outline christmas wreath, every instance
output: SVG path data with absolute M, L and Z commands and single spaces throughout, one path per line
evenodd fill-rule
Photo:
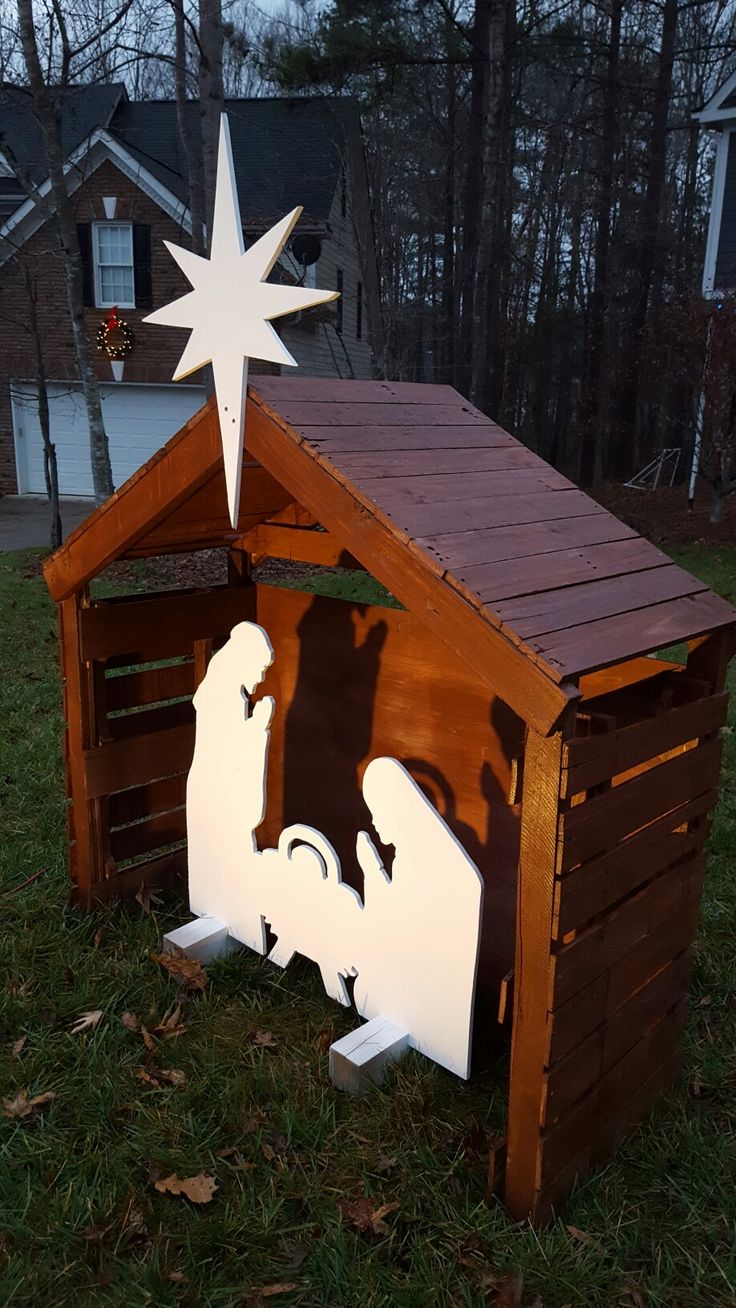
M 97 346 L 100 351 L 106 354 L 111 361 L 123 360 L 131 353 L 134 341 L 133 333 L 127 322 L 119 317 L 116 305 L 112 309 L 108 318 L 100 324 L 97 334 Z

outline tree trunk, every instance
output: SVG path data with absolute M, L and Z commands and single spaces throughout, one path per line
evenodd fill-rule
M 618 129 L 620 85 L 619 76 L 623 0 L 611 0 L 608 48 L 606 54 L 606 72 L 604 88 L 598 194 L 595 206 L 595 243 L 594 284 L 590 295 L 586 352 L 586 364 L 581 407 L 578 479 L 581 485 L 588 486 L 593 483 L 600 460 L 600 448 L 602 440 L 602 410 L 603 350 L 608 292 L 608 266 L 613 198 L 613 178 Z
M 35 360 L 35 378 L 38 389 L 38 411 L 44 449 L 44 475 L 50 507 L 50 548 L 57 549 L 62 543 L 63 536 L 60 509 L 57 460 L 55 447 L 51 439 L 48 393 L 42 346 L 38 322 L 36 292 L 31 275 L 30 270 L 25 268 L 25 277 L 28 305 L 28 323 L 33 344 Z
M 186 164 L 192 227 L 192 249 L 202 256 L 205 252 L 204 211 L 204 199 L 201 154 L 196 151 L 191 128 L 192 124 L 187 93 L 187 49 L 185 25 L 184 0 L 171 0 L 174 11 L 175 25 L 175 89 L 178 129 Z
M 470 36 L 471 48 L 471 86 L 468 158 L 463 191 L 463 229 L 460 340 L 460 347 L 456 369 L 456 383 L 463 394 L 470 395 L 472 387 L 472 365 L 474 341 L 477 329 L 475 301 L 478 246 L 483 198 L 483 165 L 486 124 L 486 95 L 488 76 L 488 49 L 492 0 L 475 0 L 474 15 Z
M 216 183 L 220 119 L 224 104 L 222 76 L 223 41 L 222 10 L 221 0 L 199 0 L 199 49 L 200 53 L 198 79 L 202 149 L 202 167 L 204 187 L 204 209 L 207 249 L 210 245 Z
M 54 216 L 62 253 L 65 288 L 79 373 L 86 405 L 90 436 L 91 465 L 95 502 L 100 505 L 114 491 L 108 444 L 103 422 L 98 381 L 94 367 L 83 307 L 82 268 L 73 209 L 66 185 L 59 124 L 55 107 L 49 88 L 44 81 L 36 41 L 31 0 L 18 0 L 19 27 L 25 64 L 36 117 L 40 126 L 47 158 Z
M 667 128 L 672 84 L 679 0 L 664 0 L 661 40 L 648 155 L 648 177 L 640 213 L 632 311 L 626 332 L 627 346 L 624 351 L 623 384 L 619 410 L 619 455 L 616 468 L 617 475 L 631 475 L 635 466 L 651 456 L 652 451 L 640 449 L 639 432 L 639 391 L 646 350 L 646 328 L 652 288 L 661 260 L 659 238 L 660 222 L 666 175 Z

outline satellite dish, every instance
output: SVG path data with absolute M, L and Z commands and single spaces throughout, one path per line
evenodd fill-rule
M 319 238 L 313 235 L 305 234 L 295 236 L 291 244 L 291 252 L 296 261 L 306 267 L 315 264 L 319 259 L 321 252 L 321 242 Z

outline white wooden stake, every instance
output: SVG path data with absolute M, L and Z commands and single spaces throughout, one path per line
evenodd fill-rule
M 380 1085 L 383 1081 L 389 1064 L 402 1056 L 410 1046 L 410 1034 L 381 1017 L 376 1017 L 332 1044 L 329 1051 L 329 1075 L 334 1086 L 339 1090 L 358 1095 L 364 1094 L 374 1085 Z
M 243 947 L 229 933 L 227 925 L 212 916 L 201 916 L 164 935 L 163 940 L 164 952 L 175 953 L 178 949 L 188 957 L 206 963 Z

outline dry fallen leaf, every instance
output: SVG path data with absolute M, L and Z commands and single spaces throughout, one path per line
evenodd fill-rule
M 393 1202 L 381 1206 L 372 1213 L 371 1223 L 374 1233 L 378 1235 L 387 1234 L 389 1229 L 387 1225 L 383 1219 L 389 1214 L 398 1210 L 399 1206 L 399 1202 Z
M 23 1050 L 27 1042 L 27 1036 L 25 1035 L 14 1041 L 11 1047 L 11 1052 L 14 1057 L 19 1057 Z
M 573 1238 L 579 1242 L 594 1248 L 602 1253 L 602 1245 L 598 1239 L 576 1227 L 571 1225 L 567 1225 L 566 1229 Z
M 251 1034 L 251 1042 L 258 1046 L 268 1048 L 273 1048 L 277 1046 L 277 1042 L 272 1032 L 256 1029 Z
M 257 1302 L 258 1298 L 264 1299 L 293 1291 L 299 1288 L 297 1283 L 275 1283 L 271 1285 L 252 1290 L 251 1293 Z
M 104 932 L 102 928 L 99 928 L 95 933 L 93 941 L 93 946 L 94 950 L 98 950 L 101 946 L 104 936 Z
M 171 1282 L 176 1283 L 186 1283 L 188 1279 L 185 1274 L 179 1271 L 171 1271 L 168 1275 L 167 1279 Z
M 27 1089 L 20 1089 L 14 1096 L 3 1098 L 3 1113 L 6 1118 L 17 1120 L 28 1118 L 36 1109 L 47 1103 L 52 1101 L 57 1097 L 56 1092 L 48 1091 L 30 1098 Z
M 137 1032 L 139 1028 L 139 1019 L 132 1013 L 127 1011 L 123 1013 L 121 1020 L 123 1025 L 132 1032 Z
M 373 1170 L 378 1174 L 383 1174 L 387 1173 L 396 1165 L 398 1160 L 396 1156 L 379 1155 Z
M 201 962 L 195 959 L 188 959 L 181 949 L 173 953 L 151 954 L 151 960 L 162 966 L 174 980 L 184 985 L 184 989 L 193 991 L 206 989 L 207 977 Z
M 645 1301 L 642 1295 L 635 1287 L 630 1286 L 626 1286 L 621 1290 L 622 1295 L 628 1296 L 631 1300 L 635 1308 L 646 1308 Z
M 153 1029 L 153 1034 L 157 1039 L 162 1040 L 171 1039 L 183 1033 L 187 1028 L 181 1024 L 181 1005 L 177 1004 L 173 1010 L 169 1015 L 165 1015 L 161 1022 L 156 1025 Z
M 164 1083 L 176 1086 L 186 1084 L 186 1073 L 180 1069 L 160 1069 L 152 1066 L 149 1071 L 140 1066 L 136 1074 L 138 1078 L 158 1089 L 166 1088 Z
M 183 1179 L 173 1174 L 154 1182 L 157 1191 L 174 1195 L 183 1195 L 194 1203 L 201 1204 L 210 1203 L 218 1186 L 214 1177 L 201 1174 Z
M 155 1049 L 156 1043 L 154 1039 L 148 1031 L 145 1025 L 141 1024 L 140 1032 L 145 1046 L 148 1051 L 151 1052 Z
M 340 1200 L 338 1206 L 343 1217 L 349 1223 L 357 1230 L 363 1232 L 372 1231 L 375 1235 L 388 1234 L 388 1227 L 383 1219 L 390 1213 L 396 1211 L 399 1207 L 399 1203 L 391 1203 L 375 1208 L 372 1201 L 365 1196 L 354 1200 L 344 1199 Z
M 484 1290 L 494 1293 L 491 1302 L 494 1308 L 521 1308 L 523 1288 L 523 1274 L 519 1271 L 512 1271 L 501 1277 L 493 1273 L 486 1273 L 481 1279 L 481 1284 Z
M 72 1024 L 70 1029 L 72 1034 L 81 1034 L 88 1030 L 94 1030 L 102 1019 L 103 1014 L 103 1010 L 91 1010 L 82 1013 L 76 1021 Z
M 151 907 L 160 905 L 163 901 L 160 897 L 153 892 L 149 886 L 142 882 L 135 896 L 135 899 L 147 915 L 150 915 Z

